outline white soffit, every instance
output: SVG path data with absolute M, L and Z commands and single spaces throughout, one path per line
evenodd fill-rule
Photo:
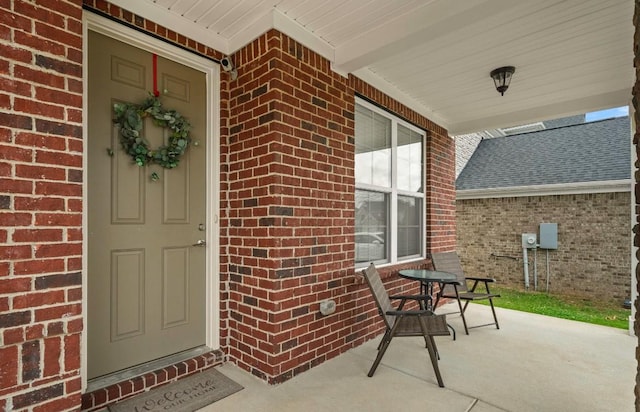
M 277 29 L 328 59 L 333 70 L 344 75 L 351 73 L 448 129 L 452 135 L 512 126 L 629 104 L 634 78 L 633 55 L 634 27 L 632 21 L 634 3 L 628 0 L 392 0 L 111 0 L 114 4 L 227 54 L 233 53 L 270 29 Z M 509 90 L 501 97 L 488 74 L 493 68 L 512 64 L 516 70 Z
M 149 0 L 109 0 L 109 2 L 123 9 L 131 12 L 163 26 L 187 37 L 198 41 L 206 45 L 224 53 L 228 53 L 228 39 L 211 31 L 207 28 L 197 24 L 190 23 L 186 19 L 160 6 L 156 2 Z

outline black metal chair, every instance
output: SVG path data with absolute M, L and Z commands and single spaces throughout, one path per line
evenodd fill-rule
M 495 293 L 491 293 L 488 283 L 494 283 L 496 279 L 480 277 L 465 277 L 459 258 L 456 252 L 432 253 L 432 262 L 436 270 L 453 273 L 457 276 L 457 282 L 444 284 L 442 288 L 437 295 L 433 310 L 436 310 L 438 304 L 441 298 L 445 298 L 456 299 L 459 308 L 466 334 L 469 334 L 468 329 L 486 326 L 495 325 L 498 330 L 499 326 L 493 302 L 493 298 L 500 297 L 500 295 Z M 489 300 L 490 306 L 493 314 L 494 322 L 480 325 L 471 326 L 467 326 L 465 314 L 469 302 L 478 300 Z M 484 291 L 476 289 L 480 284 L 484 284 Z M 467 281 L 474 281 L 472 287 L 468 288 Z M 464 307 L 460 302 L 464 300 L 465 302 Z
M 446 336 L 450 334 L 447 327 L 445 315 L 436 315 L 428 310 L 403 310 L 405 303 L 410 300 L 423 300 L 429 298 L 424 296 L 389 296 L 373 263 L 368 268 L 361 271 L 371 291 L 377 306 L 378 310 L 384 321 L 386 329 L 378 348 L 378 354 L 367 376 L 372 377 L 391 341 L 394 337 L 419 336 L 424 337 L 426 345 L 439 386 L 444 387 L 443 381 L 438 366 L 438 355 L 436 345 L 433 336 Z M 391 300 L 399 300 L 399 304 L 396 309 L 391 305 Z

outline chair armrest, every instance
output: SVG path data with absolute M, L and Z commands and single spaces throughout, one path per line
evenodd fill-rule
M 429 299 L 431 298 L 427 295 L 396 295 L 392 296 L 389 296 L 389 299 L 394 300 L 402 299 L 409 300 L 418 300 Z
M 395 310 L 390 310 L 392 311 L 388 311 L 384 314 L 392 316 L 423 316 L 427 315 L 428 316 L 432 316 L 433 314 L 434 313 L 428 310 L 413 310 L 409 311 Z
M 469 292 L 474 293 L 479 283 L 481 282 L 485 285 L 486 293 L 490 293 L 489 283 L 494 283 L 495 279 L 491 278 L 469 277 L 465 279 L 474 281 L 473 285 L 469 290 Z
M 475 277 L 466 277 L 467 280 L 479 281 L 486 282 L 495 282 L 495 279 L 491 278 Z
M 431 297 L 427 295 L 397 295 L 393 296 L 389 296 L 389 299 L 394 300 L 401 300 L 396 310 L 402 310 L 404 306 L 407 301 L 415 301 L 419 302 L 423 300 L 422 307 L 427 307 Z

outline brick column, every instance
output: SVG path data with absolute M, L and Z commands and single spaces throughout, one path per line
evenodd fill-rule
M 50 2 L 44 7 L 39 2 L 17 1 L 0 1 L 0 410 L 71 410 L 80 408 L 80 338 L 83 327 L 81 314 L 82 218 L 83 145 L 82 136 L 82 11 L 80 2 Z
M 322 317 L 319 313 L 319 302 L 325 299 L 335 299 L 339 313 L 352 303 L 345 287 L 351 280 L 354 257 L 353 235 L 354 219 L 354 146 L 353 137 L 354 99 L 346 79 L 330 70 L 327 60 L 273 29 L 232 56 L 239 72 L 237 80 L 229 82 L 228 140 L 223 161 L 227 175 L 226 211 L 228 271 L 229 275 L 230 355 L 239 365 L 271 383 L 280 382 L 342 351 L 353 338 L 354 327 L 338 316 Z

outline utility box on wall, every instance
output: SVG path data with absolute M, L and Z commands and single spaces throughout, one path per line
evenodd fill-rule
M 558 227 L 557 223 L 541 223 L 539 227 L 540 234 L 540 238 L 539 247 L 542 249 L 554 249 L 554 250 L 558 248 Z

